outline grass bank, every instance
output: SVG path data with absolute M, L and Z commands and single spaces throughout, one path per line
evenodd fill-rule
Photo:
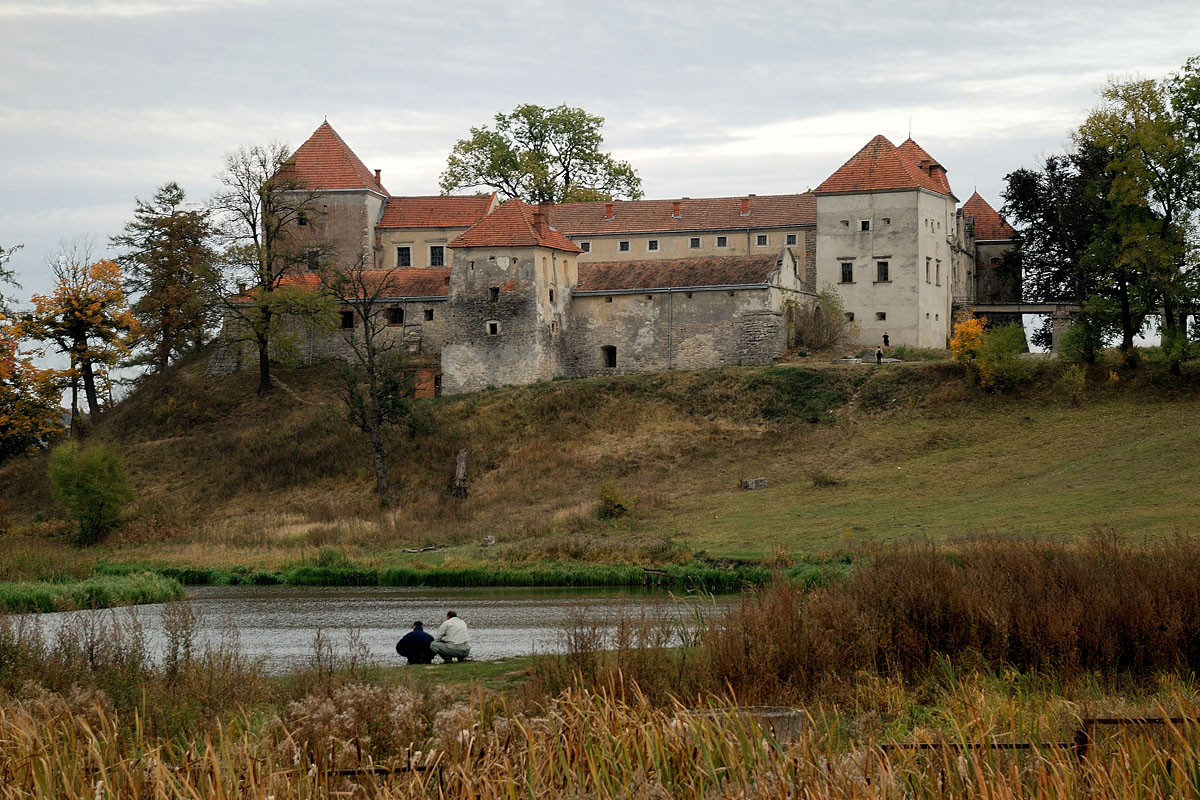
M 132 572 L 119 575 L 102 575 L 82 580 L 52 583 L 48 582 L 12 582 L 0 583 L 0 613 L 49 612 L 166 602 L 181 599 L 185 594 L 180 582 L 170 577 L 150 572 Z
M 301 564 L 277 570 L 264 570 L 245 567 L 226 568 L 153 566 L 101 562 L 96 565 L 97 573 L 104 576 L 122 576 L 149 570 L 185 585 L 387 586 L 400 587 L 651 587 L 718 592 L 731 592 L 765 585 L 777 577 L 808 586 L 822 585 L 851 569 L 850 561 L 800 564 L 773 570 L 763 566 L 743 565 L 721 567 L 693 564 L 645 568 L 637 566 L 578 563 L 570 562 L 512 566 L 434 567 L 360 566 L 339 555 L 332 563 Z

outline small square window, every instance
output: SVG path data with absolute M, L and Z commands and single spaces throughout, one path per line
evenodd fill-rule
M 401 308 L 387 308 L 387 324 L 395 326 L 404 324 L 404 310 Z
M 647 251 L 659 251 L 659 240 L 655 239 L 651 239 L 647 241 Z
M 628 252 L 630 249 L 630 242 L 627 240 L 620 240 L 618 246 L 619 252 Z
M 397 267 L 412 267 L 411 250 L 411 246 L 398 246 L 396 249 L 396 263 Z
M 867 232 L 865 231 L 870 231 L 871 227 L 870 220 L 860 220 L 860 231 Z
M 768 246 L 768 235 L 764 234 L 757 234 L 755 242 L 756 246 Z
M 841 262 L 841 283 L 853 283 L 853 262 Z
M 343 329 L 353 329 L 355 326 L 355 311 L 344 311 L 346 310 L 340 312 L 340 327 Z
M 434 311 L 432 308 L 424 309 L 424 321 L 432 321 L 434 318 Z
M 497 336 L 500 332 L 500 321 L 489 320 L 486 324 L 487 335 L 492 336 Z
M 716 236 L 716 246 L 720 248 L 727 247 L 728 245 L 728 241 L 726 236 Z
M 699 249 L 701 246 L 701 241 L 700 237 L 691 237 L 689 240 L 689 249 Z
M 308 226 L 308 221 L 307 217 L 303 212 L 298 215 L 297 221 L 299 226 Z
M 886 321 L 886 312 L 875 312 L 875 319 L 878 321 Z
M 797 234 L 786 234 L 785 244 L 788 246 L 792 246 L 797 244 Z
M 436 267 L 444 266 L 444 246 L 440 245 L 431 245 L 430 249 L 429 266 Z
M 613 301 L 613 297 L 611 296 L 606 296 L 605 298 L 605 302 L 608 303 L 612 303 Z
M 888 217 L 884 217 L 881 222 L 885 225 L 890 225 L 891 221 L 892 220 Z
M 845 312 L 844 317 L 847 322 L 854 322 L 855 317 L 853 312 Z
M 889 263 L 886 261 L 877 261 L 877 282 L 889 282 Z
M 584 242 L 580 242 L 579 245 L 580 249 L 585 253 L 590 253 L 591 249 L 591 244 L 588 240 Z
M 844 220 L 840 220 L 841 225 L 844 227 L 849 227 L 850 222 L 846 219 L 842 219 Z

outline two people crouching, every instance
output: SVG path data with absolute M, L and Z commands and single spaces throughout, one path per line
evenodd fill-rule
M 422 621 L 415 622 L 410 632 L 397 642 L 396 649 L 398 654 L 408 659 L 408 664 L 431 664 L 435 655 L 441 656 L 443 663 L 449 663 L 456 659 L 461 662 L 469 656 L 470 648 L 467 624 L 452 610 L 447 612 L 446 619 L 432 636 L 424 630 Z

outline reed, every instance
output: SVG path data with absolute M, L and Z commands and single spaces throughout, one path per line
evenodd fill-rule
M 180 581 L 150 571 L 121 575 L 101 575 L 82 580 L 60 582 L 16 582 L 0 583 L 0 612 L 11 613 L 60 611 L 166 602 L 183 598 L 184 591 Z

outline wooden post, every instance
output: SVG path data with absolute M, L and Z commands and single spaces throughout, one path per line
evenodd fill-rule
M 466 467 L 468 450 L 465 447 L 460 449 L 457 455 L 456 462 L 455 475 L 452 487 L 452 495 L 456 498 L 465 500 L 468 496 L 468 483 Z

